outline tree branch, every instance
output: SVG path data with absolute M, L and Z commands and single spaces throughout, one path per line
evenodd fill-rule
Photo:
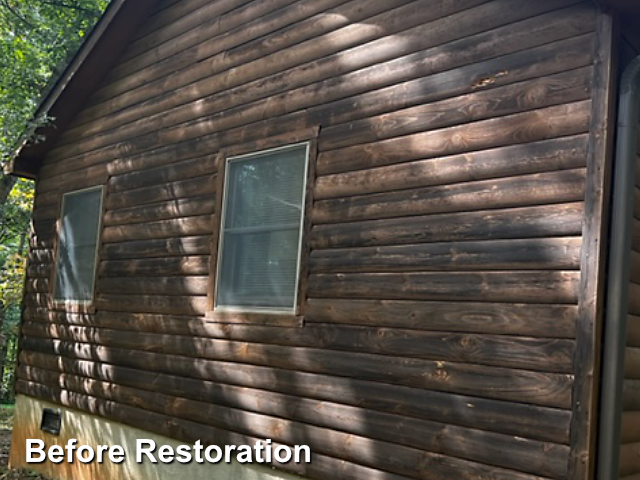
M 34 29 L 35 29 L 34 25 L 32 24 L 21 15 L 9 4 L 8 0 L 2 0 L 2 4 L 6 7 L 6 9 L 21 21 L 26 24 L 29 28 Z

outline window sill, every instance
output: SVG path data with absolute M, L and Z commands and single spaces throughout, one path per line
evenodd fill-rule
M 205 319 L 212 323 L 246 324 L 266 326 L 289 327 L 304 327 L 304 317 L 292 314 L 259 313 L 253 312 L 228 312 L 210 311 L 206 313 Z

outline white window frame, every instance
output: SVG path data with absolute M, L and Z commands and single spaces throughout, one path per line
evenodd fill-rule
M 301 261 L 303 252 L 303 241 L 306 209 L 310 153 L 311 141 L 305 141 L 278 147 L 262 150 L 240 155 L 231 156 L 224 159 L 224 176 L 222 205 L 220 211 L 220 218 L 215 278 L 214 303 L 213 309 L 215 313 L 232 313 L 287 314 L 294 315 L 297 309 L 300 290 Z M 227 306 L 218 304 L 218 292 L 221 269 L 220 268 L 222 256 L 224 249 L 225 223 L 229 188 L 229 166 L 231 162 L 244 160 L 254 157 L 258 157 L 272 154 L 282 151 L 303 147 L 305 147 L 304 170 L 300 221 L 298 237 L 298 252 L 296 266 L 296 276 L 293 303 L 291 308 L 245 306 Z
M 58 218 L 58 225 L 56 243 L 56 250 L 52 281 L 51 297 L 55 306 L 71 306 L 75 305 L 82 306 L 89 306 L 93 305 L 95 298 L 97 279 L 97 275 L 103 218 L 104 198 L 104 185 L 98 185 L 63 193 Z M 71 196 L 91 191 L 100 191 L 100 199 L 98 215 L 99 215 L 93 265 L 93 282 L 91 292 L 91 298 L 86 300 L 74 299 L 60 299 L 56 298 L 56 292 L 59 263 L 58 263 L 60 252 L 60 242 L 64 228 L 62 224 L 65 204 L 66 199 Z

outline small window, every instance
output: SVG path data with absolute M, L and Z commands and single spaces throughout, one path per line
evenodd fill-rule
M 308 159 L 309 145 L 305 143 L 226 159 L 224 195 L 220 234 L 215 301 L 216 310 L 263 311 L 294 313 L 297 299 L 300 254 Z
M 68 302 L 89 303 L 93 300 L 99 231 L 101 222 L 102 200 L 102 187 L 98 187 L 64 194 L 62 202 L 57 250 L 54 293 L 54 302 Z

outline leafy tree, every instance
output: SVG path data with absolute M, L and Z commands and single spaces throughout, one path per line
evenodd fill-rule
M 102 14 L 110 0 L 0 0 L 0 329 L 7 340 L 3 350 L 4 365 L 0 370 L 0 397 L 6 400 L 5 394 L 13 389 L 6 386 L 13 376 L 12 362 L 16 359 L 7 357 L 15 356 L 15 341 L 19 319 L 26 257 L 28 246 L 30 214 L 33 197 L 33 186 L 31 182 L 17 179 L 7 174 L 7 164 L 19 140 L 31 122 L 39 100 L 54 83 L 76 51 L 84 38 Z

